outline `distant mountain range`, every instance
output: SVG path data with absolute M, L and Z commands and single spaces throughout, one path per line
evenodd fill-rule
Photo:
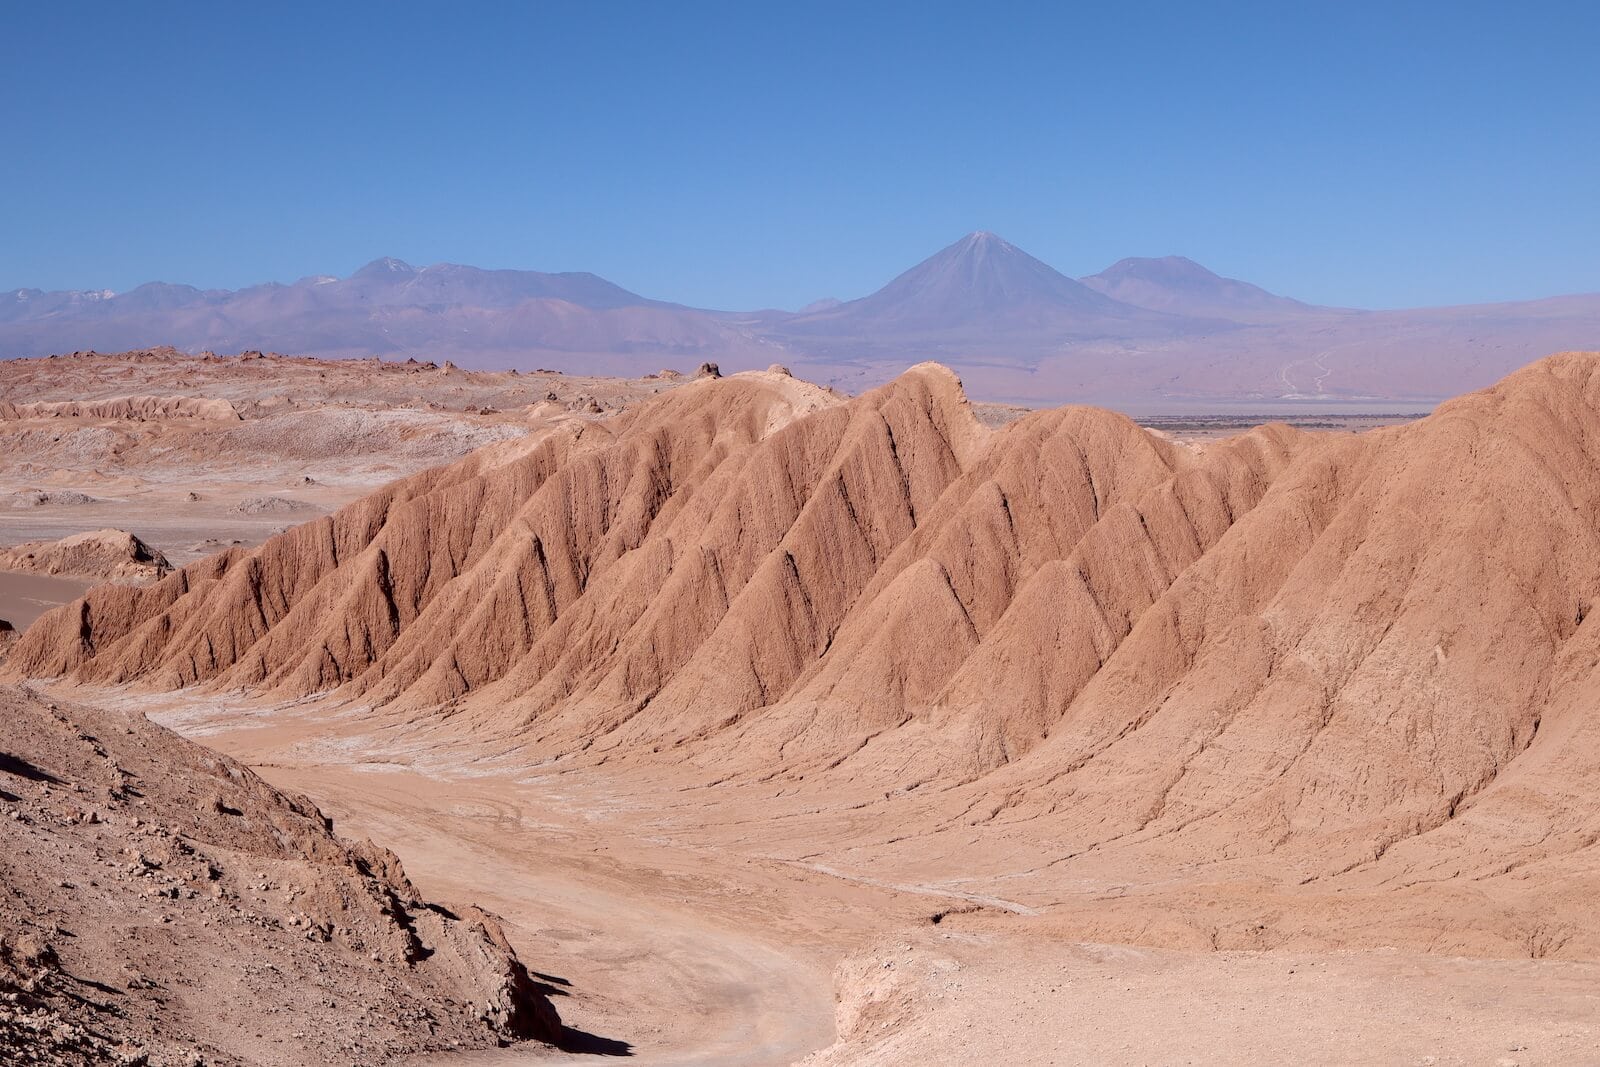
M 449 359 L 470 366 L 540 367 L 629 375 L 712 360 L 728 371 L 783 362 L 804 376 L 854 390 L 889 379 L 908 364 L 931 358 L 956 368 L 974 396 L 1030 403 L 1090 400 L 1147 409 L 1228 403 L 1382 406 L 1431 401 L 1485 385 L 1549 351 L 1600 347 L 1600 293 L 1514 303 L 1393 311 L 1366 311 L 1309 305 L 1215 273 L 1183 257 L 1123 259 L 1098 274 L 1071 279 L 996 235 L 971 233 L 859 300 L 822 300 L 799 311 L 723 312 L 652 300 L 589 273 L 544 273 L 441 264 L 420 269 L 395 259 L 378 259 L 344 279 L 322 276 L 231 291 L 152 282 L 125 293 L 23 289 L 0 294 L 0 358 L 169 344 L 192 351 L 268 350 L 326 356 Z

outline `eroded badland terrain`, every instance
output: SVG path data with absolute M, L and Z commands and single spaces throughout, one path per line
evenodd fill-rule
M 773 371 L 612 379 L 263 356 L 201 358 L 162 352 L 0 362 L 0 619 L 0 835 L 0 1045 L 18 1062 L 517 1064 L 620 1059 L 659 1064 L 1580 1063 L 1600 1061 L 1596 698 L 1600 679 L 1600 353 L 1557 354 L 1420 418 L 1317 427 L 1143 426 L 1110 410 L 981 408 L 946 368 L 926 363 L 854 398 Z

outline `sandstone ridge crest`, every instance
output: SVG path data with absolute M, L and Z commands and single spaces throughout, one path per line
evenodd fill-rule
M 1019 849 L 1141 868 L 1178 863 L 1337 889 L 1489 877 L 1474 893 L 1532 894 L 1553 910 L 1532 935 L 1511 913 L 1476 932 L 1417 926 L 1440 945 L 1493 953 L 1530 936 L 1563 953 L 1600 953 L 1590 928 L 1559 919 L 1594 873 L 1600 821 L 1572 799 L 1600 768 L 1591 707 L 1600 655 L 1600 353 L 1554 355 L 1409 425 L 1361 434 L 1311 434 L 1274 424 L 1200 448 L 1171 442 L 1112 412 L 1075 406 L 1034 413 L 992 431 L 976 422 L 954 374 L 928 364 L 848 400 L 773 373 L 699 380 L 603 422 L 424 472 L 249 550 L 222 552 L 142 589 L 101 588 L 30 627 L 3 668 L 13 674 L 165 688 L 205 685 L 290 698 L 329 692 L 387 723 L 552 758 L 649 759 L 663 752 L 723 777 L 875 796 L 912 832 L 896 845 L 876 823 L 844 835 L 890 863 L 905 849 L 932 856 L 973 834 L 1029 824 Z M 1493 881 L 1508 863 L 1542 877 Z

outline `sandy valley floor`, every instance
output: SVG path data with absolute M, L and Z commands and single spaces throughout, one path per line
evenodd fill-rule
M 609 772 L 540 772 L 420 748 L 410 760 L 388 740 L 373 737 L 368 757 L 347 713 L 314 705 L 274 705 L 211 697 L 77 690 L 75 697 L 143 713 L 256 766 L 273 784 L 312 796 L 344 836 L 369 836 L 395 850 L 422 892 L 447 903 L 474 901 L 503 917 L 518 954 L 558 991 L 556 1004 L 575 1037 L 568 1052 L 522 1048 L 422 1058 L 429 1067 L 628 1061 L 655 1065 L 862 1064 L 1196 1064 L 1225 1062 L 1518 1065 L 1588 1063 L 1600 1059 L 1600 965 L 1566 961 L 1465 959 L 1394 950 L 1318 952 L 1204 952 L 1060 941 L 1036 917 L 971 907 L 964 902 L 831 876 L 750 847 L 746 831 L 761 813 L 729 809 L 711 790 L 677 795 L 654 775 L 659 804 L 702 804 L 710 831 L 687 843 L 668 835 L 648 792 L 623 795 Z

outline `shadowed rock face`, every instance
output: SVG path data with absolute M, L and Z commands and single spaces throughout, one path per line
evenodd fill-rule
M 1272 425 L 1193 451 L 1108 412 L 1078 407 L 1036 413 L 991 431 L 975 422 L 954 376 L 931 364 L 847 402 L 780 375 L 742 375 L 683 386 L 608 423 L 426 472 L 248 551 L 222 553 L 143 589 L 98 589 L 29 629 L 5 670 L 166 687 L 200 683 L 298 696 L 330 689 L 436 731 L 549 752 L 624 759 L 667 748 L 724 776 L 788 779 L 848 795 L 927 785 L 892 801 L 896 836 L 874 821 L 837 831 L 864 849 L 956 854 L 972 834 L 1028 824 L 1016 847 L 1061 864 L 1082 853 L 1133 869 L 1209 863 L 1242 878 L 1269 869 L 1289 879 L 1368 885 L 1509 861 L 1573 865 L 1563 877 L 1592 878 L 1600 816 L 1576 802 L 1600 755 L 1587 709 L 1600 642 L 1591 614 L 1600 590 L 1600 354 L 1554 356 L 1414 424 L 1358 436 L 1305 434 Z M 1581 929 L 1560 941 L 1574 952 L 1600 949 Z

